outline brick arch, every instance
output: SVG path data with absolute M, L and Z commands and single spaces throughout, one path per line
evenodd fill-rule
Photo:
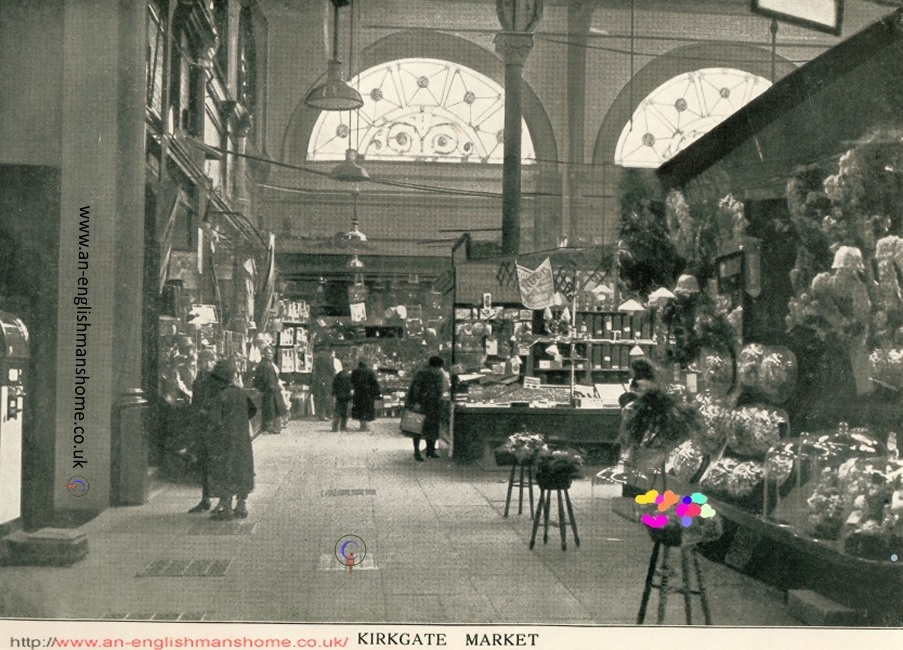
M 414 30 L 394 33 L 376 41 L 362 50 L 359 57 L 358 68 L 350 76 L 380 64 L 399 59 L 420 57 L 445 60 L 466 66 L 494 80 L 504 88 L 504 64 L 497 55 L 472 42 L 452 35 L 422 30 Z M 537 160 L 558 160 L 558 149 L 549 115 L 525 79 L 522 88 L 523 117 L 529 130 Z M 306 159 L 308 143 L 320 111 L 306 106 L 302 99 L 295 108 L 284 135 L 282 147 L 282 161 L 291 164 L 302 164 Z
M 659 56 L 640 69 L 622 89 L 608 111 L 596 136 L 593 153 L 593 165 L 612 164 L 618 140 L 622 130 L 641 101 L 660 85 L 679 75 L 705 68 L 733 68 L 771 79 L 771 52 L 757 47 L 728 43 L 724 44 L 693 44 L 677 48 Z M 797 68 L 794 64 L 778 55 L 775 60 L 776 79 L 780 79 Z

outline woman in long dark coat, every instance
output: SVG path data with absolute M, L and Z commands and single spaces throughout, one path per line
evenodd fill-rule
M 227 520 L 233 517 L 244 518 L 248 515 L 246 504 L 248 496 L 254 487 L 254 465 L 252 444 L 248 422 L 256 414 L 256 408 L 244 390 L 234 385 L 236 370 L 234 363 L 228 360 L 221 360 L 216 364 L 210 376 L 222 387 L 209 406 L 210 430 L 208 444 L 209 458 L 208 477 L 211 494 L 219 498 L 219 502 L 212 514 L 213 519 Z M 232 508 L 232 497 L 237 497 L 236 508 Z
M 381 393 L 377 378 L 372 369 L 368 367 L 365 361 L 360 361 L 358 365 L 351 373 L 351 380 L 353 388 L 353 393 L 351 414 L 352 418 L 360 420 L 360 430 L 369 430 L 369 422 L 375 420 L 375 400 L 380 397 Z
M 423 461 L 419 448 L 421 437 L 426 440 L 426 456 L 432 458 L 440 458 L 434 449 L 439 436 L 442 410 L 442 399 L 446 386 L 446 377 L 442 370 L 443 360 L 439 356 L 434 356 L 429 359 L 428 365 L 416 372 L 406 397 L 405 408 L 421 413 L 425 416 L 421 435 L 413 437 L 414 451 L 414 456 L 417 461 Z

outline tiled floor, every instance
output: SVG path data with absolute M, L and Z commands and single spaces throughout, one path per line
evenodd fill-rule
M 534 551 L 527 549 L 532 525 L 528 514 L 503 517 L 508 471 L 490 466 L 456 466 L 447 457 L 422 463 L 413 461 L 409 440 L 397 434 L 397 421 L 379 421 L 372 432 L 332 433 L 324 422 L 294 420 L 281 436 L 265 435 L 254 442 L 258 487 L 249 502 L 250 518 L 242 522 L 213 523 L 206 515 L 185 512 L 196 502 L 200 489 L 186 484 L 157 484 L 145 506 L 109 509 L 83 527 L 89 538 L 90 555 L 69 568 L 2 567 L 0 576 L 4 589 L 51 617 L 92 618 L 170 618 L 247 621 L 634 624 L 651 543 L 641 527 L 612 513 L 610 500 L 591 496 L 589 480 L 577 481 L 570 491 L 582 544 L 577 548 L 568 529 L 568 551 L 561 551 L 558 526 L 549 526 L 549 544 L 543 545 L 541 531 Z M 725 567 L 702 559 L 714 622 L 723 626 L 796 625 L 786 610 L 782 594 Z M 361 537 L 368 546 L 364 564 L 347 574 L 333 558 L 336 541 L 348 533 Z M 142 576 L 147 566 L 156 561 L 182 560 L 194 567 L 176 576 Z M 665 622 L 683 623 L 682 600 L 674 594 Z M 211 563 L 229 566 L 224 576 L 194 575 Z M 654 593 L 647 622 L 653 620 L 657 601 Z M 552 519 L 557 521 L 557 504 L 553 504 Z

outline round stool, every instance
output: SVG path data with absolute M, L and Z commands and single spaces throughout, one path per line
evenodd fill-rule
M 569 522 L 573 532 L 575 545 L 579 548 L 580 542 L 573 510 L 569 496 L 568 489 L 556 489 L 558 505 L 558 523 L 560 530 L 562 550 L 567 551 L 566 526 Z M 541 517 L 545 512 L 543 543 L 548 543 L 548 531 L 550 514 L 552 489 L 544 489 L 540 486 L 539 506 L 535 514 L 531 539 L 529 547 L 532 551 L 534 547 Z M 565 517 L 562 493 L 567 507 L 567 520 Z
M 683 593 L 686 623 L 692 626 L 692 610 L 691 595 L 699 596 L 704 618 L 705 625 L 712 625 L 711 617 L 701 570 L 694 545 L 675 547 L 656 541 L 651 554 L 641 603 L 637 618 L 637 625 L 643 624 L 650 595 L 653 588 L 659 590 L 657 624 L 663 624 L 665 617 L 668 592 Z M 678 548 L 681 555 L 681 574 L 682 582 L 680 586 L 674 586 L 670 581 L 675 572 L 669 563 L 669 555 L 671 548 Z M 695 574 L 697 589 L 691 588 L 691 561 Z M 665 547 L 661 555 L 661 564 L 657 567 L 661 546 Z M 660 576 L 660 580 L 657 584 L 654 579 L 656 575 Z
M 512 466 L 509 480 L 504 517 L 508 518 L 513 489 L 516 484 L 519 488 L 518 514 L 522 514 L 523 510 L 523 504 L 524 488 L 525 484 L 524 480 L 525 468 L 527 475 L 527 481 L 526 486 L 528 487 L 530 508 L 530 516 L 534 517 L 533 487 L 532 464 L 516 464 Z M 519 480 L 515 480 L 515 472 L 518 467 L 520 468 Z

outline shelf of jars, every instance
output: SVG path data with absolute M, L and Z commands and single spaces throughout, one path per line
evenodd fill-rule
M 617 437 L 620 410 L 618 399 L 624 391 L 631 360 L 639 355 L 651 355 L 655 346 L 650 321 L 636 315 L 610 311 L 576 311 L 573 319 L 569 309 L 526 310 L 514 305 L 473 307 L 459 305 L 455 310 L 454 458 L 464 462 L 479 460 L 514 431 L 523 430 L 544 434 L 553 441 L 584 446 L 606 458 L 611 458 Z

